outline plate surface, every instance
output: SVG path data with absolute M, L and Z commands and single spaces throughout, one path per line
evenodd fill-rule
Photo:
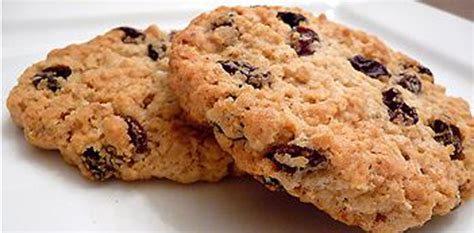
M 4 103 L 9 91 L 16 84 L 16 79 L 26 67 L 43 58 L 49 50 L 73 43 L 83 42 L 116 26 L 127 25 L 139 28 L 155 23 L 165 30 L 181 28 L 191 19 L 203 11 L 222 5 L 225 1 L 209 1 L 205 3 L 191 3 L 180 0 L 170 1 L 127 3 L 101 2 L 71 3 L 50 2 L 46 3 L 30 3 L 3 2 L 2 113 L 2 213 L 3 231 L 15 230 L 106 231 L 218 232 L 361 232 L 356 228 L 346 226 L 333 220 L 325 214 L 282 193 L 270 193 L 251 179 L 227 179 L 217 184 L 199 183 L 191 185 L 182 185 L 164 180 L 125 183 L 117 181 L 102 183 L 93 183 L 81 177 L 75 168 L 65 165 L 57 152 L 40 150 L 27 144 L 20 129 L 13 125 Z M 316 14 L 324 11 L 332 19 L 377 35 L 393 47 L 400 50 L 421 61 L 434 72 L 437 83 L 446 86 L 449 94 L 462 97 L 470 102 L 472 111 L 474 105 L 473 44 L 473 23 L 414 2 L 340 4 L 340 1 L 330 1 L 326 3 L 308 4 L 303 1 L 271 1 L 271 4 L 297 5 Z M 436 217 L 422 228 L 412 232 L 471 232 L 474 227 L 474 201 L 470 201 L 445 217 Z M 239 1 L 226 1 L 227 5 L 239 5 Z M 253 4 L 264 4 L 270 1 L 252 1 Z

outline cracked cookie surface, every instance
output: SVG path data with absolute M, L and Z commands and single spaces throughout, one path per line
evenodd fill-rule
M 169 37 L 155 26 L 151 26 L 143 31 L 127 27 L 116 28 L 85 43 L 72 45 L 51 51 L 46 59 L 31 66 L 19 77 L 19 83 L 11 92 L 8 98 L 7 105 L 13 119 L 23 129 L 26 139 L 32 144 L 41 148 L 59 150 L 66 161 L 78 167 L 83 175 L 94 180 L 102 180 L 113 178 L 132 180 L 154 178 L 165 178 L 184 183 L 199 181 L 217 181 L 231 172 L 233 161 L 230 156 L 221 150 L 215 141 L 211 130 L 194 127 L 188 124 L 183 113 L 168 86 L 168 57 Z
M 300 9 L 258 6 L 254 7 L 221 7 L 194 19 L 187 28 L 178 33 L 172 40 L 170 64 L 171 69 L 170 84 L 184 110 L 197 122 L 214 127 L 214 133 L 220 145 L 233 156 L 238 167 L 253 175 L 271 190 L 282 190 L 329 213 L 334 219 L 375 232 L 395 232 L 422 225 L 434 215 L 444 215 L 472 196 L 474 167 L 474 122 L 467 102 L 459 98 L 447 96 L 443 87 L 434 83 L 434 74 L 425 66 L 403 54 L 392 50 L 374 36 L 333 23 L 323 15 L 316 17 Z

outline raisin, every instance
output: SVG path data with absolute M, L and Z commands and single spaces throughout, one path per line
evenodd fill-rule
M 116 29 L 123 31 L 125 35 L 122 37 L 122 41 L 125 43 L 136 43 L 142 40 L 144 40 L 145 36 L 143 33 L 133 28 L 122 26 L 124 27 L 119 27 Z
M 354 69 L 363 73 L 367 75 L 372 78 L 378 78 L 379 76 L 383 76 L 385 75 L 390 76 L 389 72 L 387 70 L 384 65 L 374 60 L 368 59 L 360 55 L 357 55 L 352 58 L 349 59 L 349 60 L 351 64 Z
M 298 26 L 293 30 L 298 34 L 297 38 L 293 40 L 291 44 L 292 48 L 296 51 L 299 56 L 308 56 L 314 54 L 315 50 L 315 42 L 319 42 L 320 40 L 318 34 L 311 29 L 306 27 Z
M 398 124 L 402 124 L 407 126 L 412 125 L 417 123 L 419 119 L 415 108 L 408 105 L 404 102 L 400 91 L 394 88 L 391 88 L 383 92 L 383 102 L 388 108 L 388 113 L 391 121 Z
M 227 60 L 223 61 L 217 61 L 222 67 L 225 71 L 231 75 L 235 75 L 239 73 L 245 77 L 245 83 L 249 84 L 255 88 L 261 88 L 270 81 L 270 73 L 261 71 L 257 68 L 246 62 L 240 61 Z
M 298 170 L 302 170 L 308 168 L 314 168 L 321 164 L 325 163 L 327 160 L 323 154 L 316 150 L 309 148 L 296 145 L 280 145 L 274 147 L 267 153 L 266 153 L 265 157 L 271 160 L 275 164 L 277 169 L 285 172 L 292 173 L 296 172 Z M 284 162 L 292 162 L 290 161 L 282 161 L 276 157 L 277 155 L 284 156 L 288 155 L 291 157 L 287 160 L 298 159 L 300 158 L 305 160 L 296 161 L 294 164 L 288 164 Z M 299 163 L 305 163 L 303 164 L 297 164 Z
M 58 66 L 49 67 L 36 74 L 32 79 L 32 83 L 37 89 L 42 80 L 46 80 L 46 87 L 50 90 L 54 92 L 55 92 L 61 88 L 60 83 L 57 79 L 61 78 L 65 80 L 70 76 L 72 72 L 70 68 L 68 66 L 62 65 L 56 65 Z
M 55 75 L 55 76 L 59 76 L 65 78 L 66 78 L 72 73 L 71 69 L 67 66 L 61 65 L 57 65 L 59 66 L 50 67 L 43 70 L 43 72 L 52 73 L 56 74 Z
M 104 180 L 110 178 L 113 174 L 115 170 L 111 162 L 110 156 L 106 154 L 101 155 L 100 151 L 96 151 L 93 147 L 89 147 L 83 153 L 81 158 L 86 167 L 91 173 L 95 180 Z
M 388 218 L 384 215 L 379 213 L 377 213 L 375 219 L 376 222 L 381 222 L 379 221 L 385 222 L 387 219 Z
M 386 106 L 390 109 L 394 109 L 398 108 L 403 101 L 401 97 L 401 93 L 396 89 L 392 88 L 384 92 L 383 93 L 383 101 Z
M 135 146 L 135 149 L 136 153 L 143 153 L 147 151 L 148 150 L 147 143 L 147 136 L 144 128 L 142 127 L 138 121 L 131 117 L 127 115 L 124 119 L 128 126 L 128 135 L 129 135 L 131 139 L 131 143 Z
M 401 79 L 397 82 L 399 85 L 413 93 L 417 94 L 421 92 L 422 88 L 422 83 L 419 78 L 415 75 L 405 74 L 403 74 Z
M 462 137 L 459 128 L 451 124 L 447 124 L 440 120 L 433 120 L 429 125 L 435 133 L 434 139 L 445 146 L 451 145 L 454 147 L 454 151 L 450 155 L 452 160 L 460 159 L 464 158 L 462 151 Z
M 277 14 L 277 18 L 278 18 L 288 25 L 292 28 L 299 25 L 300 23 L 301 22 L 306 21 L 306 17 L 303 16 L 303 15 L 291 12 L 278 12 Z
M 419 72 L 423 74 L 426 74 L 430 76 L 434 76 L 433 75 L 430 69 L 424 66 L 420 65 L 417 66 Z
M 162 43 L 154 45 L 155 44 L 149 44 L 147 48 L 148 52 L 148 56 L 154 61 L 156 61 L 159 59 L 163 58 L 166 52 L 167 48 L 166 44 Z

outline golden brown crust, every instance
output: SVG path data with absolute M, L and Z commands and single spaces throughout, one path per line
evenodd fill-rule
M 168 58 L 166 52 L 169 45 L 167 35 L 154 26 L 150 26 L 144 32 L 128 28 L 115 29 L 88 42 L 50 51 L 46 60 L 36 63 L 26 70 L 19 79 L 19 83 L 10 93 L 7 104 L 14 121 L 24 129 L 25 136 L 30 143 L 42 148 L 59 150 L 66 161 L 78 167 L 83 175 L 91 179 L 102 180 L 113 177 L 125 180 L 147 179 L 152 177 L 169 179 L 184 183 L 199 181 L 217 181 L 228 174 L 232 165 L 232 158 L 220 149 L 209 130 L 198 129 L 188 125 L 182 112 L 168 86 Z
M 184 109 L 197 122 L 214 126 L 214 131 L 220 145 L 233 156 L 238 167 L 262 180 L 278 181 L 288 193 L 327 212 L 335 219 L 376 232 L 399 231 L 421 225 L 435 215 L 444 215 L 472 194 L 473 183 L 474 135 L 473 120 L 467 103 L 463 99 L 446 96 L 444 88 L 432 82 L 434 77 L 429 70 L 414 60 L 385 46 L 380 40 L 361 31 L 355 31 L 327 20 L 325 16 L 314 17 L 300 9 L 275 7 L 220 7 L 193 20 L 189 26 L 173 38 L 170 62 L 171 72 L 170 83 Z M 304 16 L 307 20 L 298 20 L 299 16 L 282 14 L 292 12 Z M 450 139 L 444 145 L 441 137 L 448 134 Z M 437 125 L 439 132 L 435 132 L 434 120 L 442 121 Z M 462 154 L 456 143 L 462 140 Z

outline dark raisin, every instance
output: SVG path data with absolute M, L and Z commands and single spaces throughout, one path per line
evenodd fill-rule
M 147 48 L 148 52 L 148 56 L 154 61 L 158 61 L 157 60 L 162 58 L 165 55 L 167 48 L 166 44 L 162 43 L 158 44 L 149 44 Z
M 123 31 L 125 35 L 122 37 L 122 41 L 125 43 L 136 43 L 142 40 L 144 40 L 145 36 L 143 33 L 133 28 L 122 26 L 124 27 L 119 27 L 116 29 Z
M 314 54 L 316 48 L 315 43 L 320 41 L 318 34 L 311 29 L 306 27 L 298 26 L 293 30 L 298 34 L 297 38 L 293 40 L 291 44 L 292 48 L 296 51 L 299 56 L 308 56 Z
M 454 147 L 454 151 L 450 155 L 451 159 L 455 160 L 456 159 L 463 159 L 464 157 L 462 151 L 462 137 L 459 128 L 451 124 L 447 124 L 440 120 L 434 120 L 429 125 L 435 133 L 434 139 L 445 146 L 451 145 Z
M 147 142 L 147 135 L 144 129 L 137 120 L 129 116 L 125 116 L 124 119 L 128 126 L 128 135 L 129 135 L 131 139 L 131 143 L 135 146 L 135 149 L 136 153 L 143 153 L 147 151 L 148 151 Z
M 386 106 L 390 109 L 395 109 L 400 107 L 403 102 L 400 91 L 394 88 L 391 88 L 384 92 L 383 93 L 383 101 Z
M 61 65 L 57 65 L 59 66 L 50 67 L 43 70 L 43 72 L 56 74 L 53 76 L 59 76 L 65 78 L 66 78 L 72 73 L 71 69 L 67 66 Z
M 298 170 L 302 170 L 308 168 L 314 168 L 321 164 L 325 163 L 327 160 L 323 154 L 316 150 L 309 148 L 296 145 L 281 145 L 273 147 L 268 153 L 264 156 L 269 159 L 276 165 L 277 169 L 285 172 L 292 173 L 296 172 Z M 298 162 L 294 164 L 289 164 L 283 163 L 280 158 L 276 157 L 279 155 L 280 156 L 290 155 L 290 159 L 301 157 L 306 159 L 308 161 L 304 164 L 297 164 Z
M 86 167 L 91 173 L 95 180 L 104 180 L 111 177 L 113 174 L 115 169 L 114 168 L 111 162 L 110 158 L 111 157 L 106 154 L 101 155 L 100 151 L 96 151 L 93 147 L 89 147 L 83 153 L 81 158 L 83 162 Z
M 374 60 L 368 59 L 360 55 L 353 56 L 355 57 L 349 59 L 350 62 L 353 68 L 367 75 L 372 78 L 377 78 L 384 75 L 391 76 L 385 67 L 385 66 L 378 62 Z
M 56 65 L 58 66 L 49 67 L 36 74 L 32 79 L 32 83 L 37 89 L 42 80 L 45 80 L 47 88 L 52 91 L 55 92 L 61 88 L 60 83 L 57 79 L 61 78 L 65 80 L 70 76 L 72 72 L 70 68 L 68 66 L 62 65 Z
M 412 125 L 417 123 L 419 119 L 415 108 L 408 105 L 404 102 L 400 91 L 394 88 L 391 88 L 383 92 L 383 102 L 388 108 L 388 113 L 391 121 L 398 124 L 402 124 L 407 126 Z
M 270 81 L 270 73 L 261 71 L 257 68 L 246 62 L 240 61 L 227 60 L 225 61 L 217 61 L 222 67 L 225 71 L 231 75 L 242 74 L 245 78 L 245 83 L 249 84 L 255 88 L 261 88 Z
M 397 82 L 399 85 L 413 93 L 417 94 L 421 92 L 422 88 L 422 83 L 419 78 L 415 75 L 405 74 L 403 74 L 401 79 Z
M 385 222 L 387 219 L 388 218 L 384 215 L 379 213 L 377 213 L 375 219 L 376 222 L 381 222 L 379 221 Z
M 430 69 L 424 66 L 420 65 L 417 66 L 419 72 L 423 74 L 426 74 L 430 76 L 434 76 L 433 75 Z
M 277 14 L 277 18 L 278 18 L 284 22 L 284 23 L 289 25 L 292 28 L 299 25 L 300 23 L 301 22 L 306 21 L 306 17 L 303 16 L 303 15 L 291 12 L 278 12 Z
M 398 121 L 394 119 L 396 119 L 401 115 L 403 116 L 402 120 L 403 118 L 404 125 L 412 125 L 417 123 L 419 119 L 415 108 L 413 107 L 411 107 L 405 103 L 404 102 L 399 110 L 395 110 L 392 117 L 390 118 L 395 122 L 397 122 Z

